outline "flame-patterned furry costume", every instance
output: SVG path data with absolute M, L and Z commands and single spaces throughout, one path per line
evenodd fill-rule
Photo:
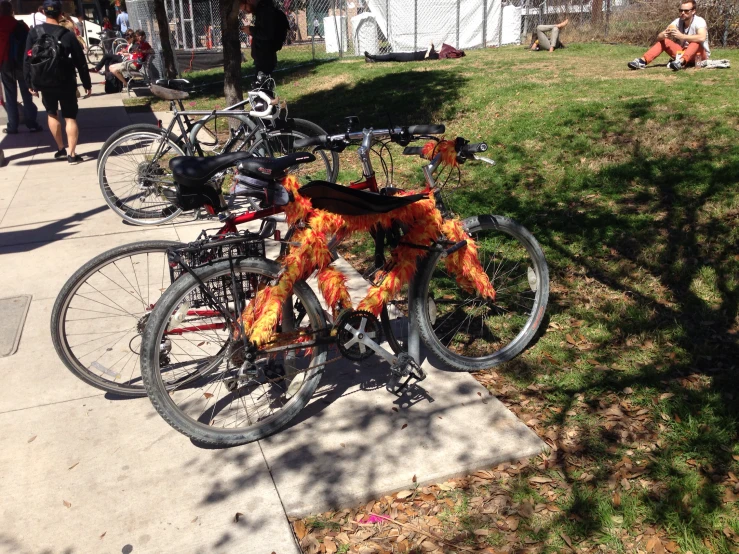
M 320 291 L 330 309 L 350 308 L 352 304 L 346 285 L 346 277 L 330 264 L 332 260 L 327 244 L 332 236 L 343 237 L 358 231 L 367 231 L 378 226 L 389 230 L 393 221 L 403 222 L 407 228 L 402 244 L 392 250 L 390 262 L 379 285 L 372 286 L 367 295 L 356 307 L 360 310 L 366 310 L 378 316 L 387 302 L 394 297 L 415 274 L 419 258 L 426 255 L 426 250 L 403 244 L 428 246 L 443 236 L 455 242 L 467 239 L 467 245 L 449 256 L 444 261 L 447 271 L 456 276 L 457 283 L 468 292 L 478 291 L 482 295 L 494 300 L 495 292 L 477 257 L 477 247 L 458 220 L 444 221 L 432 198 L 424 199 L 386 214 L 355 216 L 342 216 L 313 208 L 309 199 L 300 195 L 298 181 L 290 175 L 283 184 L 295 199 L 284 209 L 290 226 L 302 221 L 305 225 L 297 228 L 291 239 L 293 246 L 281 262 L 283 269 L 276 284 L 263 288 L 244 311 L 241 319 L 242 327 L 252 342 L 258 346 L 271 341 L 280 318 L 282 305 L 290 296 L 296 282 L 306 279 L 316 270 Z M 456 153 L 451 140 L 439 143 L 431 142 L 424 147 L 424 154 L 430 158 L 438 152 L 442 152 L 442 163 L 456 164 Z

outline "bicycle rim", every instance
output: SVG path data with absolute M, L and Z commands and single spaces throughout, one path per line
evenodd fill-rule
M 330 159 L 330 152 L 319 150 L 313 153 L 312 148 L 295 148 L 295 140 L 306 138 L 310 135 L 294 130 L 269 131 L 266 137 L 256 142 L 248 151 L 258 156 L 267 157 L 279 157 L 296 152 L 310 152 L 316 156 L 316 161 L 296 166 L 290 170 L 290 174 L 295 176 L 299 181 L 301 185 L 317 180 L 332 181 L 333 170 Z
M 412 301 L 422 338 L 429 349 L 444 362 L 457 369 L 471 371 L 492 367 L 515 357 L 534 340 L 547 304 L 549 287 L 548 269 L 544 255 L 534 237 L 524 228 L 508 218 L 497 216 L 478 216 L 464 221 L 478 247 L 478 257 L 496 292 L 495 302 L 483 297 L 458 283 L 454 274 L 449 271 L 441 254 L 433 254 L 424 262 Z
M 173 285 L 152 314 L 152 320 L 143 337 L 142 372 L 147 391 L 155 407 L 171 426 L 195 440 L 216 445 L 240 444 L 258 439 L 280 428 L 306 404 L 318 384 L 320 365 L 325 361 L 327 346 L 320 346 L 269 353 L 263 350 L 247 351 L 242 340 L 235 340 L 224 316 L 211 306 L 194 277 L 187 275 Z M 197 271 L 209 290 L 232 312 L 237 311 L 233 292 L 235 287 L 246 304 L 253 300 L 255 294 L 275 277 L 277 269 L 273 261 L 245 259 L 232 269 L 228 261 Z M 294 291 L 295 306 L 291 313 L 295 332 L 282 331 L 287 326 L 284 312 L 275 345 L 300 344 L 299 331 L 311 338 L 326 326 L 320 304 L 305 283 L 298 283 Z M 167 390 L 166 380 L 175 381 L 179 376 L 181 382 Z
M 162 133 L 141 130 L 132 132 L 115 140 L 103 154 L 98 169 L 99 182 L 106 202 L 117 214 L 130 223 L 141 225 L 155 225 L 171 220 L 182 211 L 175 206 L 176 192 L 174 181 L 169 165 L 171 159 L 185 154 L 181 148 Z
M 52 313 L 52 335 L 57 353 L 68 368 L 85 382 L 102 390 L 126 396 L 144 396 L 145 392 L 141 378 L 139 357 L 142 333 L 151 311 L 164 290 L 170 285 L 172 279 L 166 251 L 180 243 L 169 241 L 150 241 L 135 245 L 127 245 L 109 251 L 94 259 L 72 276 L 59 294 Z

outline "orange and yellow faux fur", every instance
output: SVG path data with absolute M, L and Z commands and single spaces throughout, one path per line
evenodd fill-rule
M 393 221 L 403 222 L 407 229 L 402 244 L 393 249 L 382 280 L 378 285 L 371 287 L 366 297 L 358 303 L 357 309 L 366 310 L 378 316 L 387 302 L 400 292 L 415 274 L 419 259 L 426 254 L 425 250 L 405 244 L 429 246 L 442 236 L 455 243 L 466 239 L 467 245 L 447 257 L 444 262 L 447 271 L 456 276 L 458 285 L 468 292 L 475 292 L 494 300 L 495 292 L 477 257 L 477 247 L 458 219 L 444 221 L 432 198 L 424 199 L 386 214 L 355 216 L 342 216 L 313 208 L 309 199 L 299 195 L 299 183 L 290 175 L 283 184 L 295 199 L 285 208 L 288 224 L 293 225 L 300 223 L 292 237 L 290 252 L 280 260 L 283 268 L 276 284 L 260 290 L 254 300 L 243 312 L 241 320 L 242 328 L 252 342 L 258 346 L 271 341 L 281 315 L 281 306 L 290 296 L 296 282 L 307 278 L 316 270 L 320 292 L 332 310 L 352 307 L 345 276 L 332 266 L 328 243 L 332 236 L 343 237 L 355 232 L 366 232 L 377 226 L 389 229 Z M 453 142 L 432 143 L 436 150 L 430 149 L 429 155 L 440 151 L 446 163 L 456 163 Z

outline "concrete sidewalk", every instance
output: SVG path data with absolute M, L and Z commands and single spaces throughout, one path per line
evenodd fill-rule
M 95 157 L 109 134 L 132 122 L 117 95 L 103 95 L 102 85 L 94 85 L 94 97 L 80 102 L 81 143 L 77 151 L 89 159 L 76 167 L 53 159 L 54 148 L 49 132 L 4 136 L 0 144 L 9 164 L 0 170 L 0 298 L 30 293 L 33 297 L 17 354 L 0 359 L 0 426 L 0 488 L 4 500 L 0 512 L 0 551 L 18 553 L 183 552 L 298 553 L 287 518 L 353 504 L 410 486 L 414 474 L 420 483 L 431 483 L 506 461 L 535 455 L 544 444 L 469 375 L 436 370 L 428 359 L 424 362 L 429 376 L 414 398 L 401 401 L 383 390 L 388 370 L 372 359 L 365 365 L 333 363 L 313 400 L 287 429 L 262 442 L 225 450 L 201 450 L 168 426 L 145 399 L 119 400 L 101 393 L 72 376 L 57 358 L 49 333 L 49 316 L 58 291 L 78 266 L 113 246 L 146 239 L 193 240 L 203 224 L 172 224 L 152 229 L 124 225 L 104 203 L 97 182 Z M 354 281 L 358 295 L 363 283 Z

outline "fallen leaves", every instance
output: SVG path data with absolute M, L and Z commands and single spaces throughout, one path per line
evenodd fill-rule
M 35 435 L 31 437 L 27 440 L 27 443 L 32 443 L 37 437 L 37 435 Z
M 305 537 L 307 533 L 307 529 L 305 523 L 301 520 L 296 520 L 293 524 L 293 528 L 298 539 L 300 541 Z
M 234 523 L 238 523 L 240 519 L 244 516 L 244 514 L 237 511 L 233 519 Z
M 66 500 L 63 500 L 63 506 L 67 508 L 71 508 L 72 504 Z
M 409 497 L 414 494 L 412 493 L 415 491 L 409 490 L 403 490 L 395 494 L 398 499 L 404 499 Z
M 80 462 L 78 461 L 68 468 L 68 470 L 70 470 L 74 469 L 77 465 L 79 465 Z

